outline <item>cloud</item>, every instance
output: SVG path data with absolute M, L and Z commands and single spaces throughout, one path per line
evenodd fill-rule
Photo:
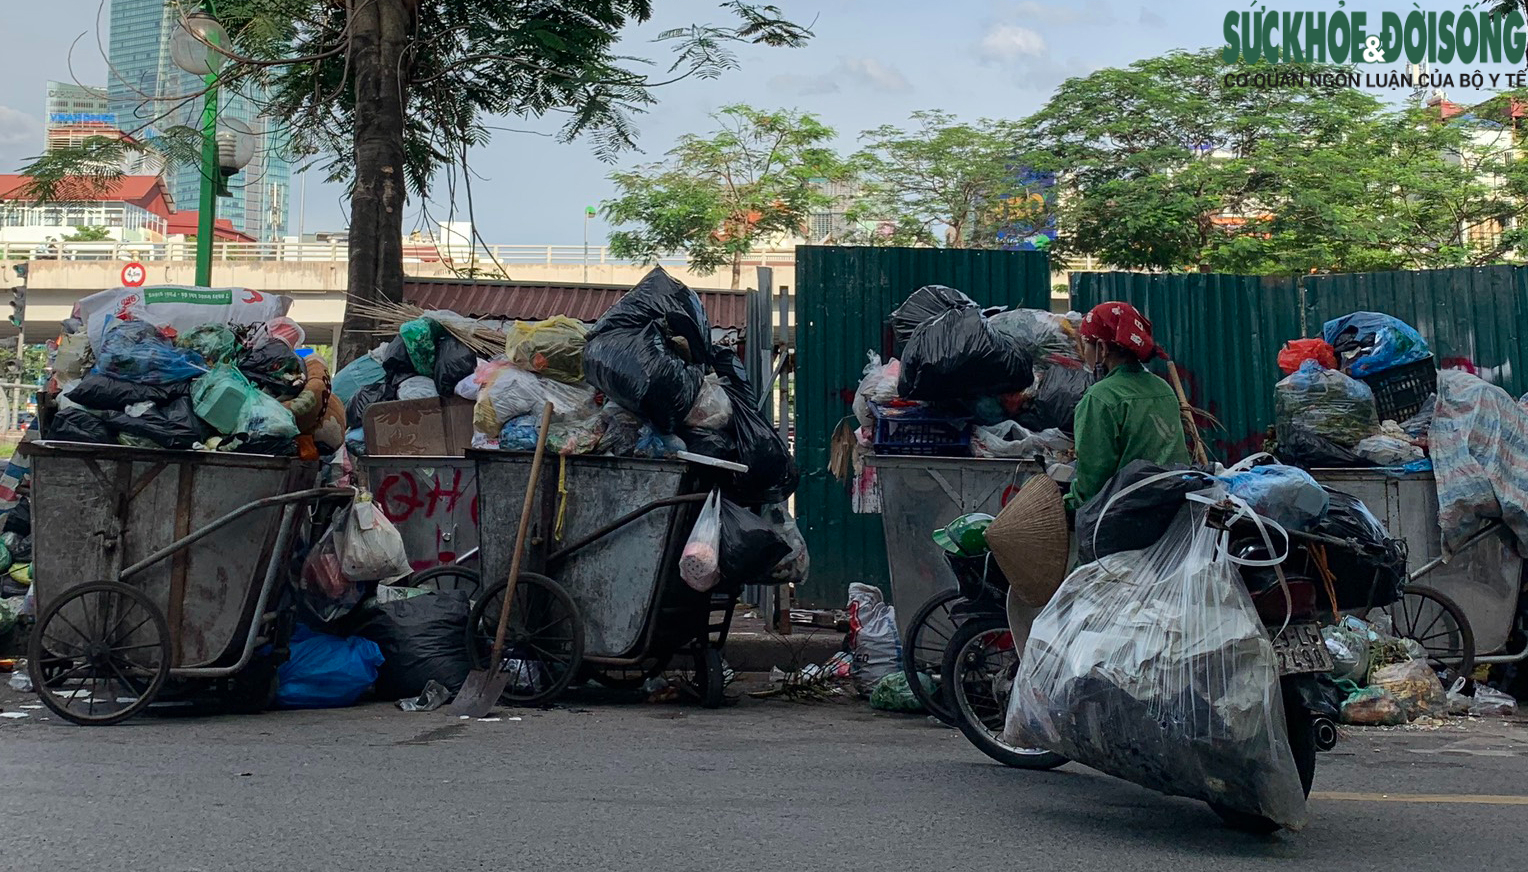
M 1092 27 L 1105 26 L 1115 23 L 1115 18 L 1107 3 L 1102 0 L 1091 0 L 1084 4 L 1056 4 L 1037 2 L 1033 0 L 1023 0 L 1010 7 L 1004 17 L 1027 24 L 1060 26 L 1085 25 Z
M 1146 27 L 1161 29 L 1166 26 L 1166 21 L 1161 16 L 1143 6 L 1139 9 L 1139 24 Z
M 996 61 L 1014 61 L 1024 58 L 1037 58 L 1047 56 L 1048 50 L 1045 40 L 1038 32 L 1022 26 L 1006 23 L 1000 23 L 990 28 L 978 44 L 978 52 L 983 58 Z
M 14 172 L 23 162 L 43 151 L 43 124 L 37 117 L 0 104 L 0 172 Z
M 914 89 L 901 72 L 893 66 L 872 58 L 841 58 L 835 66 L 820 74 L 783 74 L 770 78 L 770 86 L 800 96 L 811 96 L 838 93 L 847 89 L 865 90 L 888 94 L 907 93 Z

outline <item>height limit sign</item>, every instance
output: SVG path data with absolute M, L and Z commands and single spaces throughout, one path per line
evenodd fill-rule
M 142 287 L 146 281 L 146 269 L 140 262 L 129 262 L 122 268 L 120 276 L 123 287 Z

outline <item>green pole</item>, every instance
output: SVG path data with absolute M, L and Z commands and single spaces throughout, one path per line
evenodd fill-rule
M 218 95 L 215 85 L 218 77 L 214 74 L 205 77 L 204 82 L 209 89 L 206 98 L 202 121 L 203 143 L 196 253 L 195 285 L 202 287 L 211 287 L 212 256 L 217 188 L 216 180 L 220 173 L 216 136 L 217 126 Z

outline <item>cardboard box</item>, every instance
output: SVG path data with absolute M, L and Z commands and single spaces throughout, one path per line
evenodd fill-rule
M 473 432 L 472 418 L 474 403 L 453 395 L 447 398 L 436 397 L 414 400 L 376 402 L 367 408 L 362 422 L 367 455 L 372 456 L 463 456 L 471 444 Z

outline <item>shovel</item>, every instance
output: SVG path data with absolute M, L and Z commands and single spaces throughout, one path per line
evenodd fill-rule
M 498 702 L 510 677 L 503 661 L 504 643 L 513 599 L 516 589 L 550 424 L 553 407 L 549 401 L 543 409 L 508 578 L 493 645 L 485 668 L 472 670 L 447 711 L 450 715 L 483 718 Z

